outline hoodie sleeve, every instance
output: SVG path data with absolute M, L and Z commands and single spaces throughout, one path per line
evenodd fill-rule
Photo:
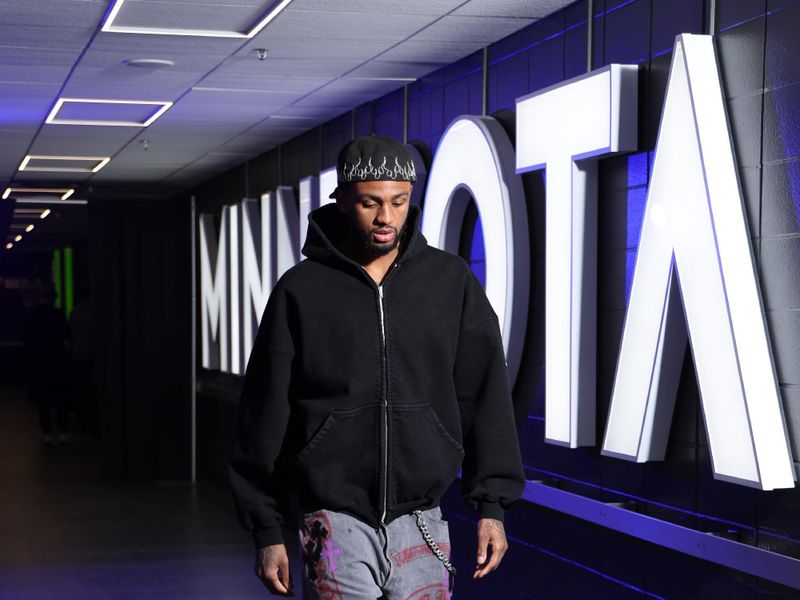
M 286 503 L 286 488 L 275 469 L 275 462 L 280 452 L 286 432 L 289 415 L 289 392 L 294 351 L 288 319 L 286 294 L 276 287 L 268 301 L 248 363 L 237 413 L 232 453 L 229 468 L 229 478 L 240 524 L 252 533 L 257 548 L 282 543 L 281 526 Z
M 460 407 L 465 454 L 462 469 L 462 493 L 466 503 L 481 516 L 502 520 L 505 512 L 522 494 L 524 479 L 503 346 L 497 318 L 479 282 L 470 271 L 465 289 L 461 328 L 454 371 L 454 380 Z

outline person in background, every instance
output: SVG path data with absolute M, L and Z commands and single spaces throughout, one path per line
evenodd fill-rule
M 30 388 L 31 398 L 38 407 L 40 427 L 45 444 L 53 443 L 53 421 L 54 417 L 59 433 L 59 442 L 68 442 L 70 423 L 70 417 L 68 383 L 69 347 L 69 329 L 63 312 L 53 306 L 56 296 L 54 290 L 48 287 L 41 292 L 38 303 L 31 312 L 29 322 Z

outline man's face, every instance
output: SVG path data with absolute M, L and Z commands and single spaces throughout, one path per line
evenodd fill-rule
M 388 254 L 396 248 L 404 233 L 404 228 L 407 218 L 412 187 L 411 183 L 402 181 L 370 181 L 353 183 L 345 187 L 337 197 L 338 209 L 347 216 L 351 227 L 351 235 L 367 256 L 376 257 Z

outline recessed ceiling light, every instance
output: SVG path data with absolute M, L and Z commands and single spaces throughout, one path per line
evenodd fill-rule
M 6 244 L 5 248 L 8 250 L 12 249 L 14 244 L 10 242 Z
M 15 242 L 20 242 L 22 239 L 22 235 L 20 234 L 18 234 L 14 239 Z
M 166 112 L 174 102 L 164 101 L 115 100 L 84 98 L 80 99 L 74 98 L 59 98 L 45 121 L 48 124 L 73 125 L 116 126 L 147 127 Z M 78 119 L 58 118 L 57 115 L 63 106 L 68 103 L 97 104 L 132 105 L 160 106 L 160 108 L 153 113 L 145 121 L 124 121 L 93 119 Z
M 51 214 L 51 209 L 48 208 L 41 212 L 40 217 L 40 219 L 44 219 Z
M 26 228 L 25 230 L 28 234 L 29 233 L 34 230 L 34 226 L 33 224 L 29 224 Z
M 62 200 L 58 197 L 48 198 L 18 198 L 16 198 L 16 205 L 24 204 L 31 205 L 40 205 L 57 204 L 61 209 L 65 206 L 70 206 L 87 205 L 89 200 L 83 199 L 72 199 Z
M 175 62 L 167 59 L 149 58 L 141 58 L 137 59 L 128 59 L 122 62 L 127 66 L 139 68 L 154 69 L 159 69 L 173 67 L 175 66 Z
M 176 28 L 146 27 L 113 25 L 125 0 L 114 0 L 113 6 L 108 13 L 101 30 L 105 32 L 186 36 L 215 37 L 249 39 L 257 34 L 279 14 L 292 0 L 284 0 L 273 2 L 267 14 L 251 28 L 245 32 L 216 30 L 205 30 Z
M 74 188 L 37 188 L 15 187 L 7 187 L 0 199 L 6 200 L 12 193 L 37 196 L 55 196 L 61 200 L 65 200 L 71 196 L 74 192 Z
M 64 172 L 96 173 L 106 165 L 112 158 L 108 157 L 67 156 L 49 155 L 26 155 L 17 170 L 22 171 Z M 74 164 L 88 161 L 89 165 L 84 167 L 74 166 L 67 166 L 61 167 L 54 165 L 36 165 L 37 160 L 46 163 L 65 161 Z

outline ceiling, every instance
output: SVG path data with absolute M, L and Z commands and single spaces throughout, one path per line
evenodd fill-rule
M 457 60 L 571 3 L 565 0 L 293 0 L 253 38 L 129 33 L 101 30 L 111 15 L 113 27 L 247 31 L 279 3 L 274 0 L 123 0 L 56 0 L 0 0 L 0 194 L 6 187 L 77 188 L 73 198 L 161 198 L 171 196 L 266 151 L 327 120 Z M 60 98 L 173 103 L 149 126 L 54 124 L 45 122 Z M 60 106 L 54 120 L 94 120 L 143 122 L 162 105 L 67 102 Z M 18 170 L 26 155 L 97 157 L 83 160 L 33 159 L 27 167 L 80 169 L 67 172 Z M 130 60 L 159 59 L 174 64 L 129 66 Z M 91 172 L 104 156 L 111 158 L 98 172 Z M 258 49 L 266 49 L 266 57 L 260 61 Z

